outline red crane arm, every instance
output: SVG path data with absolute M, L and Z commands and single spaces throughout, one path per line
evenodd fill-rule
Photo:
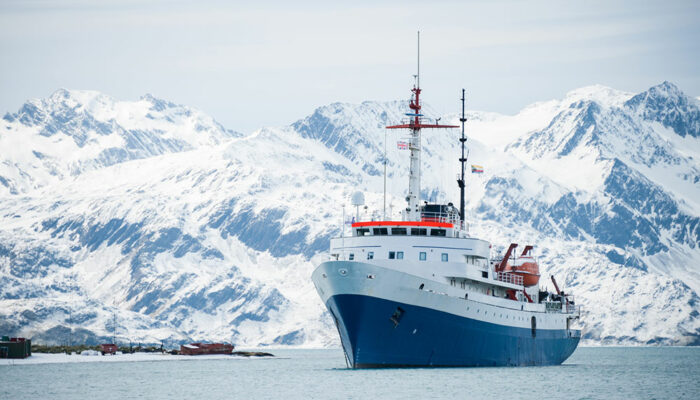
M 496 271 L 503 271 L 512 252 L 518 245 L 517 243 L 511 243 L 503 259 L 499 265 L 497 266 Z
M 551 279 L 555 288 L 557 294 L 561 295 L 561 292 L 553 275 L 551 275 Z

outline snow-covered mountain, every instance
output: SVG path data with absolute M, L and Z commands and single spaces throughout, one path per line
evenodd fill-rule
M 2 152 L 0 167 L 0 193 L 22 194 L 46 185 L 57 185 L 84 172 L 102 168 L 126 161 L 151 157 L 163 154 L 190 150 L 207 145 L 216 145 L 241 134 L 226 129 L 213 119 L 199 111 L 162 100 L 147 94 L 137 102 L 123 102 L 93 91 L 71 91 L 60 89 L 47 98 L 27 101 L 16 113 L 7 113 L 0 122 L 3 134 L 0 138 L 0 148 Z
M 350 214 L 349 194 L 357 190 L 365 191 L 370 211 L 381 211 L 384 140 L 387 134 L 388 212 L 395 217 L 405 205 L 408 153 L 395 148 L 403 134 L 383 129 L 404 117 L 406 102 L 327 105 L 287 127 L 265 128 L 247 136 L 226 129 L 199 111 L 146 96 L 136 102 L 117 101 L 96 92 L 60 90 L 44 100 L 31 100 L 0 122 L 0 332 L 34 337 L 36 341 L 66 343 L 72 335 L 73 341 L 101 341 L 115 332 L 120 341 L 232 340 L 240 345 L 281 344 L 320 346 L 337 344 L 336 332 L 309 279 L 313 266 L 323 259 L 329 238 L 340 233 L 344 204 Z M 468 205 L 472 234 L 491 240 L 497 249 L 513 242 L 537 244 L 544 276 L 557 275 L 584 306 L 584 335 L 589 343 L 626 343 L 700 344 L 699 308 L 700 272 L 700 102 L 667 82 L 635 95 L 597 85 L 572 91 L 562 99 L 533 104 L 514 116 L 470 111 L 467 125 L 471 163 L 485 165 L 486 173 L 468 177 Z M 457 200 L 458 132 L 424 132 L 424 199 Z M 439 113 L 427 107 L 426 114 L 439 118 Z M 457 119 L 457 115 L 443 115 L 443 121 Z

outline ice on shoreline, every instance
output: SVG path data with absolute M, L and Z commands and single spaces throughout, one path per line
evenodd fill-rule
M 190 356 L 186 355 L 176 355 L 157 353 L 140 353 L 109 355 L 89 355 L 82 356 L 78 354 L 72 355 L 65 354 L 33 353 L 30 357 L 23 359 L 0 359 L 0 366 L 9 365 L 48 364 L 63 363 L 107 362 L 131 362 L 154 361 L 180 361 L 210 359 L 233 359 L 237 360 L 254 359 L 259 357 L 250 357 L 218 354 Z

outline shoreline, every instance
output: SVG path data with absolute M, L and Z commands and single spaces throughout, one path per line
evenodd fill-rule
M 63 353 L 34 353 L 29 357 L 22 359 L 0 359 L 0 366 L 5 366 L 47 364 L 64 364 L 81 363 L 104 362 L 146 362 L 169 361 L 221 360 L 241 360 L 264 359 L 281 359 L 273 355 L 267 356 L 259 356 L 253 355 L 249 356 L 238 354 L 174 355 L 170 354 L 138 352 L 136 353 L 131 353 L 112 355 L 83 355 L 79 354 L 71 355 Z

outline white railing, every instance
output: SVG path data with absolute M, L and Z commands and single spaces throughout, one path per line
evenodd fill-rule
M 448 223 L 453 224 L 455 228 L 463 228 L 458 213 L 425 212 L 421 212 L 421 217 L 420 222 L 429 222 Z M 347 216 L 345 223 L 349 225 L 356 222 L 368 222 L 383 221 L 383 220 L 400 222 L 407 221 L 402 218 L 395 219 L 393 215 L 388 215 L 384 219 L 380 212 L 375 212 L 370 215 L 360 215 L 359 217 Z
M 508 272 L 497 272 L 497 277 L 496 275 L 497 280 L 507 283 L 513 284 L 516 285 L 523 286 L 523 277 L 518 275 L 513 274 Z
M 564 300 L 566 313 L 577 314 L 581 315 L 580 314 L 581 310 L 581 307 L 576 305 L 575 304 L 573 295 L 566 295 Z
M 428 212 L 421 212 L 421 222 L 431 222 L 448 223 L 455 224 L 457 227 L 460 224 L 459 215 L 455 213 Z
M 546 312 L 557 313 L 574 314 L 581 315 L 581 306 L 573 304 L 573 296 L 570 295 L 558 301 L 545 301 L 545 308 Z
M 566 305 L 566 313 L 575 314 L 579 314 L 580 316 L 581 310 L 581 306 L 576 305 L 568 303 Z

